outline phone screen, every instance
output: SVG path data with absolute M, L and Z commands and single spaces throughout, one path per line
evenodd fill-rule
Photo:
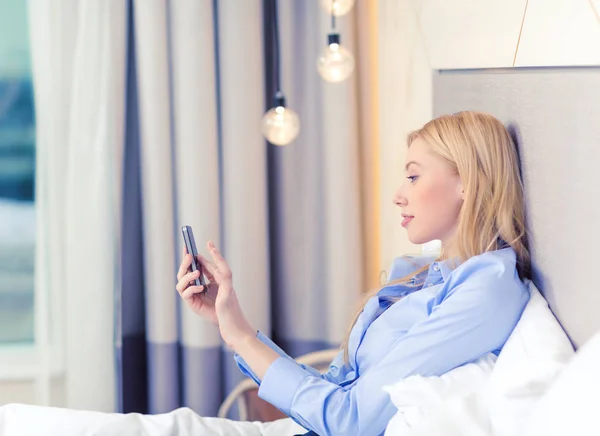
M 195 271 L 202 270 L 198 262 L 197 257 L 198 254 L 193 233 L 191 226 L 182 226 L 182 232 L 187 252 L 192 255 L 191 271 Z M 198 286 L 205 285 L 202 273 L 194 281 L 195 285 Z

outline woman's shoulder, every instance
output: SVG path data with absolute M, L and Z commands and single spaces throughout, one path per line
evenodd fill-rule
M 518 277 L 516 253 L 510 246 L 499 250 L 489 251 L 472 257 L 465 261 L 452 271 L 451 275 L 455 278 L 464 278 L 467 276 L 488 277 L 501 278 L 499 277 L 511 278 L 514 276 Z
M 448 281 L 449 295 L 455 290 L 466 289 L 477 291 L 475 295 L 479 294 L 493 304 L 497 298 L 506 304 L 508 298 L 512 297 L 521 304 L 527 300 L 529 295 L 527 288 L 518 275 L 516 254 L 513 248 L 509 247 L 498 250 L 490 251 L 473 257 L 464 262 L 451 272 Z

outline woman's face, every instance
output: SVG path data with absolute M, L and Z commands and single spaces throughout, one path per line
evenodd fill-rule
M 395 194 L 393 200 L 402 210 L 402 224 L 407 230 L 409 240 L 415 244 L 421 244 L 437 239 L 441 240 L 445 251 L 451 248 L 456 233 L 460 208 L 464 197 L 462 184 L 460 178 L 446 162 L 432 153 L 429 145 L 422 138 L 417 138 L 408 149 L 405 171 L 406 180 Z

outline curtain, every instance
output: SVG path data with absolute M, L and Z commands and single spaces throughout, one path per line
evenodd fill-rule
M 215 415 L 222 398 L 242 377 L 216 330 L 183 307 L 174 289 L 176 268 L 181 259 L 181 225 L 193 226 L 200 251 L 208 238 L 215 241 L 234 270 L 234 284 L 244 311 L 253 325 L 272 337 L 292 355 L 340 345 L 362 283 L 362 259 L 356 78 L 339 85 L 325 84 L 316 72 L 316 56 L 325 45 L 328 19 L 316 2 L 279 1 L 283 87 L 289 103 L 302 117 L 302 133 L 292 145 L 279 148 L 266 143 L 260 132 L 260 119 L 273 98 L 272 80 L 265 65 L 272 55 L 272 45 L 265 37 L 270 2 L 173 0 L 169 2 L 134 1 L 130 32 L 133 43 L 129 59 L 126 178 L 139 171 L 139 189 L 125 182 L 123 254 L 124 263 L 121 312 L 122 332 L 120 373 L 122 410 L 160 413 L 184 405 L 205 416 Z M 354 47 L 353 20 L 340 29 L 347 34 L 346 45 Z
M 129 58 L 136 66 L 130 69 L 129 97 L 137 96 L 137 104 L 128 99 L 128 138 L 139 138 L 139 151 L 134 150 L 135 142 L 128 142 L 127 168 L 138 167 L 140 176 L 139 201 L 135 201 L 136 192 L 129 192 L 124 203 L 124 260 L 139 253 L 137 263 L 124 268 L 121 312 L 122 330 L 121 364 L 122 410 L 160 413 L 184 405 L 206 415 L 214 414 L 221 402 L 224 376 L 222 343 L 217 328 L 204 322 L 184 307 L 174 289 L 176 268 L 181 259 L 182 238 L 179 229 L 184 224 L 193 226 L 200 251 L 209 237 L 222 248 L 236 274 L 236 285 L 250 321 L 263 331 L 270 332 L 269 317 L 268 249 L 266 195 L 265 144 L 254 122 L 262 115 L 262 46 L 260 28 L 260 2 L 221 3 L 222 12 L 229 18 L 220 22 L 212 1 L 133 2 L 132 24 L 135 55 Z M 215 47 L 219 39 L 223 62 L 219 65 Z M 219 134 L 219 123 L 229 126 L 226 133 Z M 140 361 L 140 353 L 146 354 L 145 366 Z M 145 384 L 145 392 L 138 387 Z M 257 299 L 264 304 L 253 304 Z
M 42 404 L 50 404 L 50 362 L 58 361 L 65 374 L 65 401 L 67 407 L 107 411 L 115 411 L 114 295 L 119 275 L 118 251 L 120 228 L 119 212 L 122 183 L 120 164 L 123 154 L 126 26 L 127 8 L 122 1 L 31 0 L 29 4 L 29 14 L 37 130 L 36 135 L 36 186 L 37 240 L 35 290 L 35 342 L 41 370 L 37 385 Z

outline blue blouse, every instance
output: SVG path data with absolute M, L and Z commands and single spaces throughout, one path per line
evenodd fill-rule
M 341 350 L 324 375 L 313 368 L 297 363 L 259 331 L 258 338 L 282 356 L 269 367 L 262 382 L 239 355 L 234 356 L 242 372 L 252 378 L 260 385 L 258 395 L 281 410 L 302 426 L 321 435 L 381 435 L 396 410 L 383 386 L 392 384 L 411 375 L 438 376 L 491 352 L 498 354 L 517 323 L 529 298 L 528 290 L 518 276 L 515 251 L 510 247 L 473 257 L 452 270 L 450 261 L 432 262 L 427 270 L 412 279 L 417 284 L 388 285 L 368 301 L 352 330 L 349 339 L 349 362 L 345 364 Z M 408 275 L 418 268 L 407 263 L 403 267 Z M 403 297 L 393 304 L 389 297 Z

